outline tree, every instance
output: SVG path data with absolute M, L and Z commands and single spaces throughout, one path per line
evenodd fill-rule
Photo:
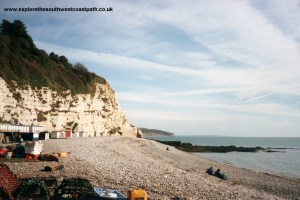
M 27 39 L 30 38 L 30 37 L 27 32 L 25 24 L 21 21 L 19 20 L 15 20 L 12 24 L 11 32 L 12 36 L 16 38 L 18 37 L 22 37 Z
M 79 71 L 84 72 L 89 72 L 89 71 L 84 65 L 80 63 L 76 63 L 75 65 L 74 63 L 74 68 Z
M 52 51 L 49 55 L 49 57 L 57 63 L 59 63 L 59 56 L 53 52 Z
M 35 48 L 35 46 L 31 37 L 28 35 L 25 24 L 21 21 L 20 20 L 16 20 L 12 23 L 6 20 L 3 20 L 1 26 L 1 32 L 6 35 L 10 38 L 18 41 L 17 42 L 17 43 L 22 44 L 24 47 L 29 48 Z
M 11 23 L 10 22 L 6 20 L 2 20 L 2 23 L 0 27 L 1 29 L 1 31 L 3 34 L 10 35 L 11 29 Z
M 70 64 L 68 63 L 68 59 L 64 56 L 60 56 L 59 59 L 60 62 L 65 65 L 66 65 Z

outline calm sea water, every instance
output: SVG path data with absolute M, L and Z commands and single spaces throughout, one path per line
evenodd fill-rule
M 275 148 L 292 148 L 290 149 L 275 149 L 279 152 L 268 153 L 266 152 L 248 153 L 241 152 L 219 153 L 195 153 L 195 155 L 213 160 L 220 162 L 232 164 L 236 166 L 242 167 L 254 170 L 287 176 L 296 178 L 300 178 L 300 138 L 286 138 L 256 137 L 224 137 L 196 136 L 180 136 L 166 137 L 163 136 L 159 137 L 148 137 L 151 139 L 155 139 L 165 141 L 179 141 L 192 143 L 193 145 L 224 146 L 233 145 L 237 146 L 250 147 L 254 147 L 258 146 L 266 148 L 268 147 Z

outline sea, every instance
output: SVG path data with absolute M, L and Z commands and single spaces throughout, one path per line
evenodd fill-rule
M 201 146 L 223 146 L 234 145 L 238 147 L 255 147 L 259 146 L 265 148 L 270 148 L 276 152 L 265 152 L 261 151 L 253 153 L 243 152 L 215 153 L 193 153 L 194 155 L 222 163 L 236 166 L 252 170 L 300 179 L 300 137 L 236 137 L 214 136 L 155 136 L 146 138 L 164 141 L 179 141 Z

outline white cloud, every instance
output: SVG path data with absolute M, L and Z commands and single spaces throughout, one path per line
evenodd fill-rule
M 130 70 L 152 70 L 162 72 L 174 73 L 183 76 L 188 76 L 195 79 L 199 78 L 211 87 L 214 88 L 211 92 L 233 92 L 233 94 L 242 99 L 252 98 L 262 93 L 272 93 L 294 95 L 300 95 L 300 87 L 296 87 L 300 80 L 296 71 L 289 71 L 288 68 L 263 69 L 257 68 L 247 68 L 243 69 L 235 68 L 224 69 L 215 67 L 211 69 L 193 69 L 175 66 L 171 66 L 139 59 L 104 53 L 100 53 L 84 50 L 62 47 L 41 42 L 35 42 L 39 47 L 65 55 L 73 60 L 84 62 L 91 62 L 104 64 L 109 66 L 120 67 L 126 67 Z M 197 93 L 201 93 L 200 89 Z
M 106 63 L 107 65 L 111 65 L 121 67 L 125 67 L 137 69 L 143 68 L 149 70 L 153 70 L 169 72 L 179 74 L 191 76 L 201 76 L 201 71 L 182 67 L 170 66 L 139 59 L 116 55 L 105 53 L 99 53 L 86 50 L 81 50 L 72 48 L 68 48 L 55 45 L 48 44 L 43 42 L 36 41 L 37 46 L 47 49 L 49 51 L 54 51 L 60 54 L 64 54 L 73 60 L 79 60 L 98 63 Z
M 192 116 L 188 116 L 178 112 L 157 111 L 152 111 L 140 109 L 126 109 L 126 113 L 132 118 L 136 120 L 141 119 L 145 121 L 146 120 L 152 120 L 157 121 L 161 120 L 166 121 L 179 121 L 181 122 L 189 120 L 194 120 L 194 117 Z
M 156 80 L 152 77 L 148 76 L 141 76 L 140 79 L 150 81 Z
M 208 89 L 190 90 L 186 91 L 172 92 L 167 92 L 162 95 L 166 96 L 187 96 L 203 94 L 210 94 L 221 93 L 236 92 L 242 89 L 238 88 L 215 88 L 213 89 Z
M 213 1 L 208 2 L 204 5 L 199 1 L 196 3 L 187 5 L 182 2 L 173 3 L 167 10 L 161 10 L 162 13 L 149 14 L 158 20 L 172 25 L 183 30 L 198 42 L 202 44 L 206 44 L 208 48 L 213 49 L 219 53 L 225 55 L 230 58 L 258 67 L 264 67 L 271 64 L 273 67 L 280 66 L 293 65 L 299 63 L 299 49 L 298 45 L 292 38 L 285 36 L 283 32 L 274 25 L 270 23 L 262 14 L 245 1 L 231 1 L 227 2 Z M 165 13 L 172 15 L 181 15 L 177 18 L 167 18 Z M 192 12 L 180 12 L 180 7 L 184 7 Z M 192 8 L 197 6 L 197 10 Z
M 253 101 L 262 98 L 264 98 L 270 94 L 263 96 L 256 97 L 256 99 L 251 99 L 248 101 L 238 103 L 226 102 L 211 96 L 204 95 L 211 92 L 220 92 L 211 90 L 212 91 L 204 91 L 208 93 L 197 93 L 198 95 L 201 94 L 199 98 L 190 98 L 185 95 L 181 98 L 176 98 L 177 95 L 183 95 L 181 94 L 175 94 L 175 96 L 169 96 L 170 94 L 165 95 L 159 92 L 153 93 L 149 93 L 121 92 L 117 94 L 119 100 L 124 103 L 127 102 L 137 103 L 145 105 L 156 105 L 159 110 L 164 107 L 173 108 L 183 111 L 188 112 L 190 116 L 202 116 L 203 112 L 205 117 L 209 113 L 213 113 L 217 112 L 218 114 L 227 115 L 234 115 L 238 117 L 249 114 L 257 116 L 262 115 L 272 115 L 280 117 L 283 116 L 300 117 L 299 111 L 286 105 L 284 105 L 277 103 L 262 103 Z M 186 95 L 194 94 L 192 90 L 191 92 Z M 192 112 L 188 111 L 188 110 L 192 109 Z

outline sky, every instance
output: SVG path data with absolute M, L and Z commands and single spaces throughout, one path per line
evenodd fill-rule
M 115 91 L 122 110 L 127 117 L 129 122 L 135 126 L 169 131 L 177 135 L 210 135 L 276 137 L 300 137 L 300 0 L 165 0 L 141 0 L 137 1 L 126 0 L 1 0 L 0 10 L 1 18 L 11 21 L 18 19 L 24 22 L 37 47 L 44 50 L 48 53 L 52 52 L 66 56 L 73 65 L 78 62 L 85 65 L 89 70 L 105 78 Z M 39 8 L 104 8 L 111 11 L 91 11 L 87 12 L 45 11 L 14 12 L 4 11 L 4 8 Z

